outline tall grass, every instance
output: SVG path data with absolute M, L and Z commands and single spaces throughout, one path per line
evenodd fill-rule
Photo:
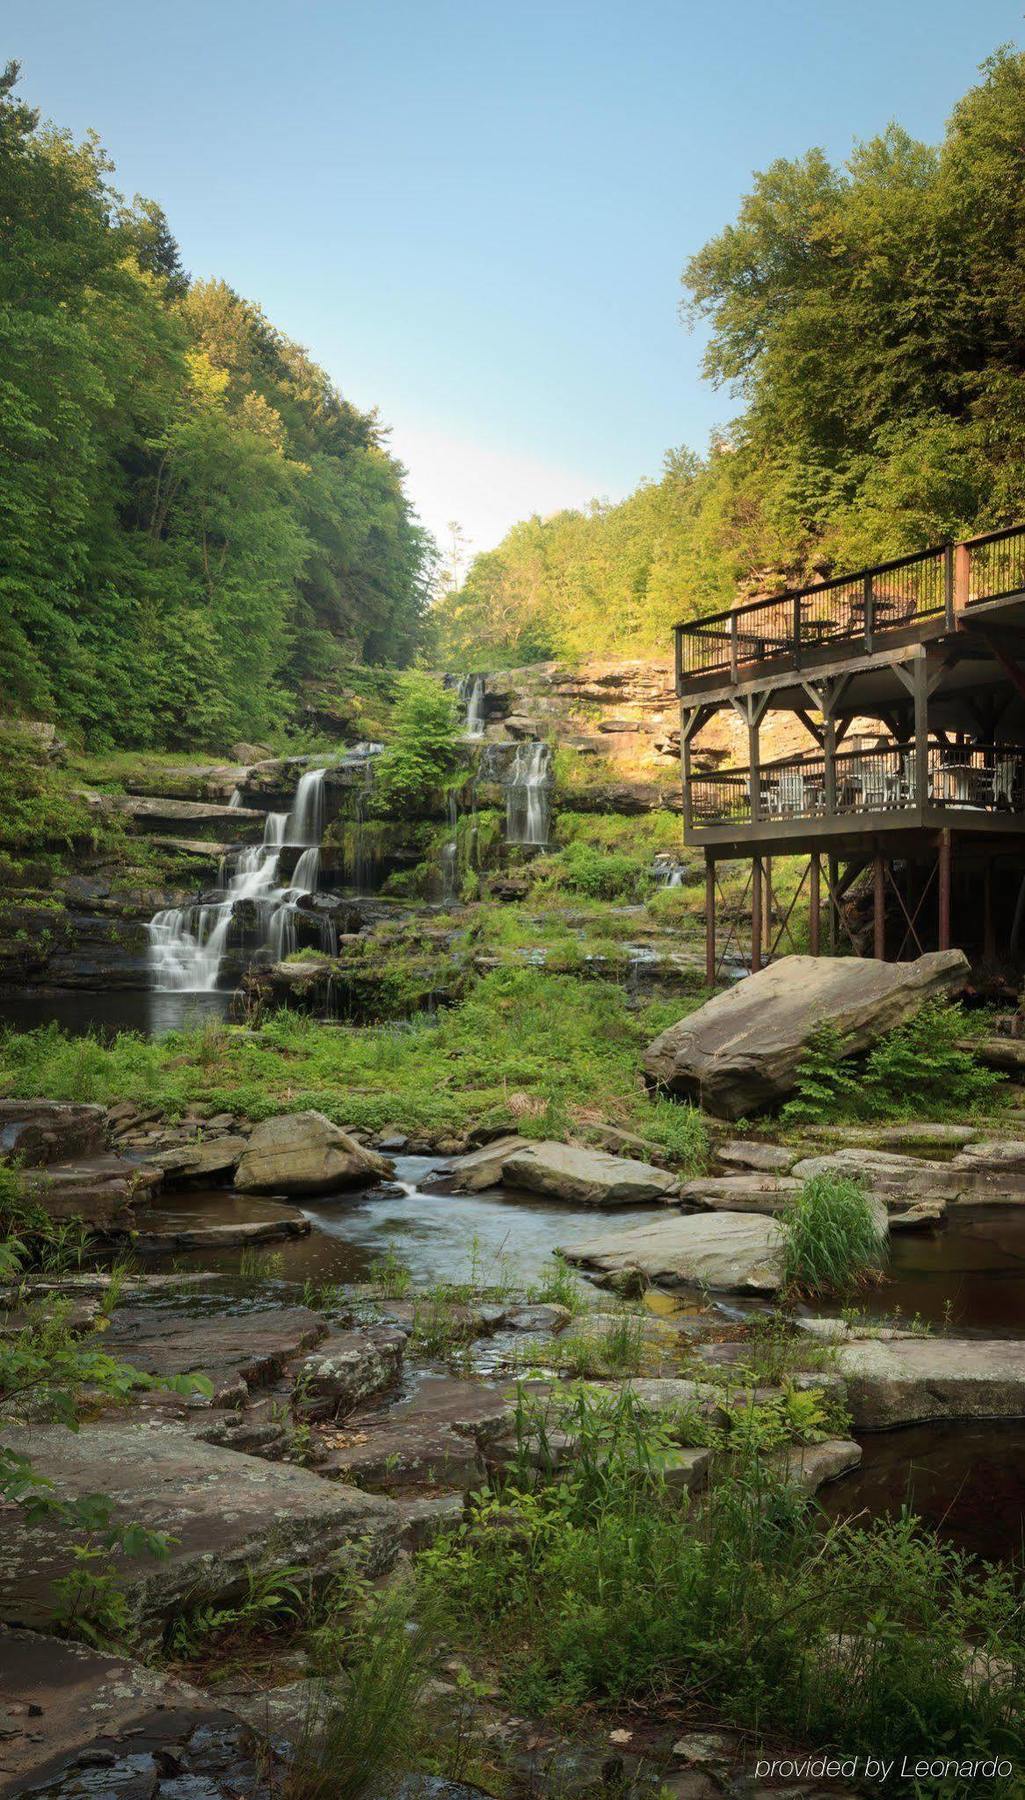
M 858 1178 L 829 1172 L 810 1178 L 779 1217 L 784 1240 L 783 1259 L 784 1289 L 791 1294 L 818 1295 L 847 1295 L 869 1282 L 881 1269 L 885 1255 L 885 1233 Z
M 335 1680 L 334 1697 L 307 1716 L 282 1792 L 282 1800 L 358 1800 L 384 1792 L 394 1778 L 407 1773 L 423 1730 L 423 1698 L 436 1661 L 435 1640 L 424 1616 L 414 1617 L 410 1588 L 389 1589 L 369 1605 L 354 1639 L 340 1633 L 336 1641 L 323 1627 L 318 1635 L 321 1656 Z
M 689 1706 L 756 1734 L 877 1755 L 941 1745 L 945 1754 L 1025 1754 L 1025 1631 L 1014 1571 L 978 1566 L 927 1534 L 910 1518 L 822 1526 L 815 1508 L 745 1442 L 713 1487 L 687 1510 L 660 1477 L 660 1450 L 635 1406 L 591 1402 L 582 1391 L 576 1402 L 579 1455 L 555 1458 L 557 1478 L 537 1488 L 538 1454 L 522 1457 L 522 1488 L 511 1485 L 459 1530 L 421 1554 L 424 1585 L 454 1637 L 493 1670 L 516 1710 L 549 1712 L 605 1703 Z

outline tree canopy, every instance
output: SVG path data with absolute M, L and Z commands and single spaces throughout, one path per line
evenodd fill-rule
M 94 136 L 77 146 L 67 133 L 48 127 L 16 96 L 17 64 L 0 73 L 0 649 L 7 705 L 61 722 L 95 744 L 216 743 L 288 722 L 304 676 L 324 678 L 354 659 L 408 663 L 419 642 L 432 549 L 403 492 L 403 475 L 376 416 L 353 407 L 303 350 L 222 281 L 190 281 L 163 209 L 139 196 L 128 206 L 112 185 L 112 167 Z
M 755 591 L 809 578 L 826 567 L 854 566 L 1018 520 L 1025 506 L 1025 56 L 1005 49 L 984 65 L 981 81 L 957 104 L 940 147 L 919 144 L 897 125 L 855 149 L 839 169 L 818 149 L 757 174 L 735 220 L 692 257 L 684 270 L 685 316 L 711 325 L 704 373 L 742 402 L 743 410 L 703 460 L 675 451 L 659 481 L 644 484 L 621 504 L 519 523 L 497 549 L 475 560 L 461 589 L 442 602 L 437 625 L 450 658 L 461 666 L 666 646 L 672 622 L 728 604 L 739 584 Z

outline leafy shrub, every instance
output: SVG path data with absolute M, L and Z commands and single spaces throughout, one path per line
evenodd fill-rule
M 437 680 L 419 671 L 410 671 L 400 676 L 398 697 L 393 717 L 393 740 L 375 762 L 372 810 L 381 816 L 423 818 L 425 797 L 449 784 L 460 769 L 464 753 L 458 737 L 457 705 L 453 694 Z
M 810 1178 L 779 1217 L 784 1239 L 784 1287 L 788 1292 L 820 1295 L 851 1293 L 880 1268 L 884 1251 L 885 1235 L 859 1180 L 831 1172 Z
M 878 1120 L 928 1113 L 931 1118 L 958 1117 L 999 1097 L 1006 1078 L 984 1067 L 959 1042 L 966 1030 L 962 1009 L 956 1005 L 936 1002 L 925 1005 L 913 1019 L 882 1037 L 864 1058 L 847 1056 L 844 1039 L 835 1026 L 822 1023 L 810 1035 L 798 1068 L 796 1094 L 781 1111 L 784 1123 Z

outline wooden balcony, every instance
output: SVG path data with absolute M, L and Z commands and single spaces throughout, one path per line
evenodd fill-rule
M 755 835 L 763 827 L 781 838 L 804 835 L 839 834 L 852 828 L 877 831 L 899 826 L 958 824 L 960 829 L 996 824 L 1020 829 L 1025 811 L 1025 748 L 1000 744 L 962 746 L 929 741 L 921 758 L 913 744 L 838 751 L 831 760 L 821 751 L 758 768 L 754 782 L 749 768 L 690 776 L 688 834 L 691 841 L 720 840 L 741 828 L 741 836 Z
M 949 543 L 810 586 L 795 589 L 700 619 L 678 624 L 675 629 L 676 688 L 679 697 L 698 697 L 710 687 L 741 683 L 771 669 L 797 669 L 879 649 L 929 633 L 954 630 L 967 610 L 1025 593 L 1025 526 L 1017 526 L 955 544 Z

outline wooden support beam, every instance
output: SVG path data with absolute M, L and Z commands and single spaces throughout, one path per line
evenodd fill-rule
M 881 851 L 877 846 L 873 859 L 873 955 L 878 960 L 885 960 L 885 863 Z
M 761 951 L 762 941 L 762 866 L 760 856 L 754 859 L 752 866 L 751 901 L 751 957 L 750 966 L 752 974 L 758 972 L 762 965 Z
M 838 931 L 838 908 L 836 895 L 838 882 L 838 859 L 834 854 L 827 857 L 827 882 L 829 891 L 828 910 L 828 942 L 830 955 L 836 955 Z
M 793 710 L 795 714 L 810 735 L 821 749 L 823 743 L 823 733 L 821 728 L 817 726 L 806 709 L 795 706 Z
M 710 988 L 714 987 L 716 979 L 716 890 L 715 863 L 711 852 L 705 851 L 705 915 L 706 937 L 706 985 Z
M 914 764 L 914 800 L 916 808 L 923 809 L 928 799 L 928 739 L 929 735 L 927 666 L 924 659 L 919 659 L 914 665 L 914 735 L 915 741 Z
M 810 860 L 809 931 L 810 954 L 816 957 L 820 955 L 821 899 L 821 864 L 820 853 L 816 850 L 811 853 Z
M 996 952 L 995 929 L 993 902 L 993 865 L 991 857 L 985 864 L 983 879 L 983 956 L 985 964 L 992 965 L 995 960 Z
M 938 848 L 938 948 L 942 951 L 950 948 L 950 934 L 951 920 L 950 911 L 951 889 L 951 833 L 948 827 L 940 830 Z
M 763 941 L 766 962 L 771 959 L 773 938 L 772 926 L 773 904 L 772 875 L 772 857 L 766 856 L 764 860 L 763 907 Z

